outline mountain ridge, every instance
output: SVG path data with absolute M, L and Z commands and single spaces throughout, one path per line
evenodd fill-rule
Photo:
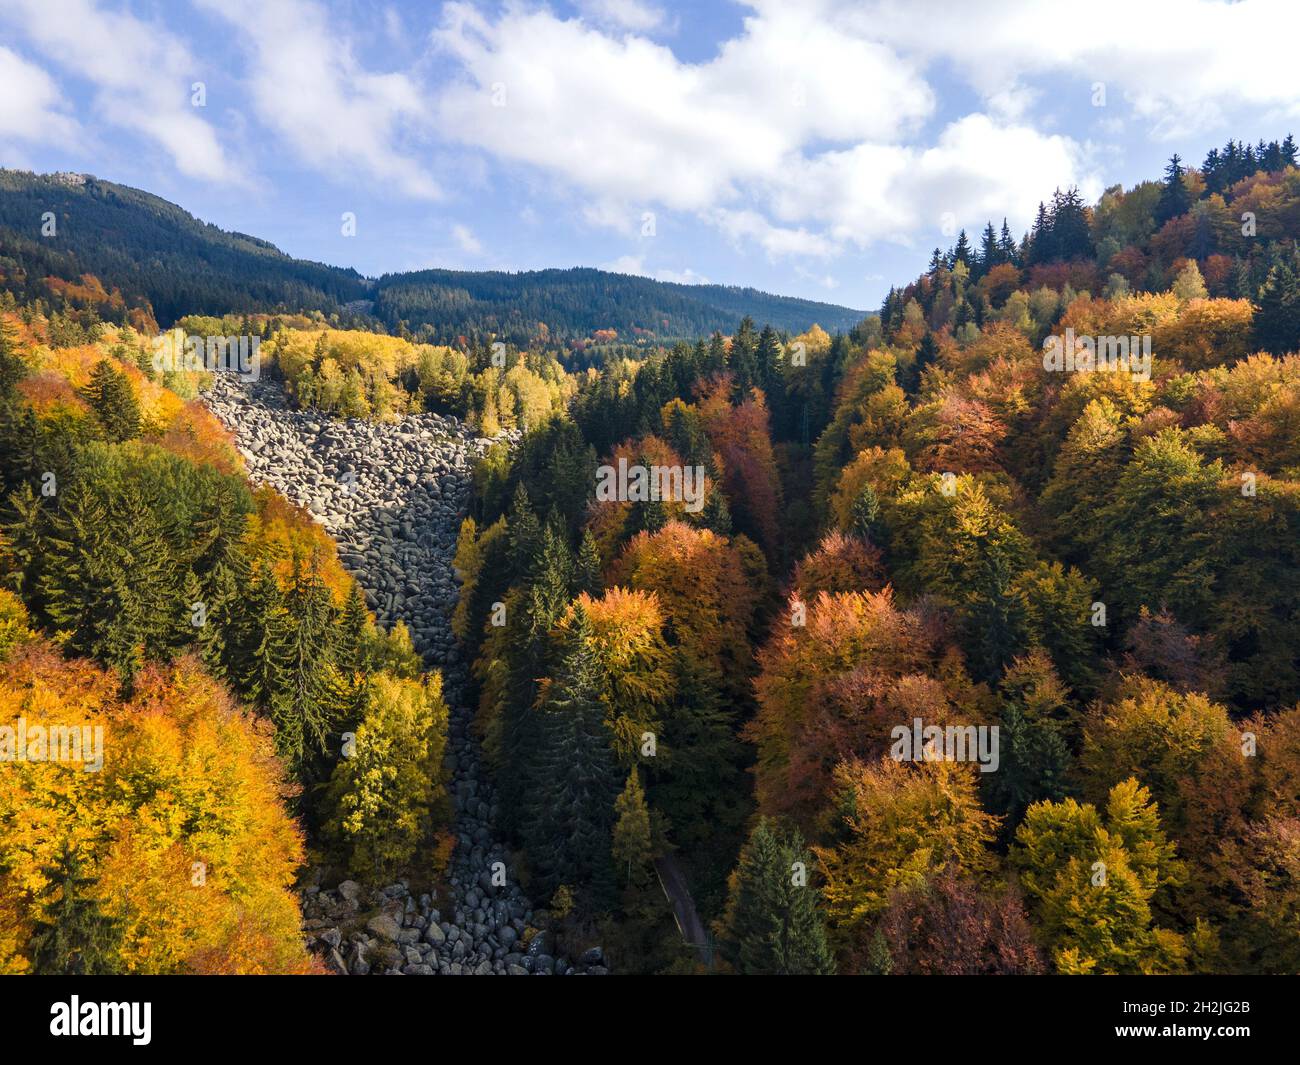
M 520 344 L 538 339 L 577 341 L 613 329 L 620 340 L 693 338 L 719 330 L 727 332 L 746 314 L 788 332 L 801 332 L 815 323 L 832 332 L 850 328 L 868 313 L 843 306 L 769 293 L 750 286 L 685 284 L 586 267 L 514 271 L 470 271 L 439 268 L 365 276 L 355 269 L 294 257 L 265 239 L 202 221 L 179 205 L 153 193 L 86 174 L 67 172 L 44 174 L 0 168 L 0 285 L 21 298 L 56 300 L 90 273 L 105 287 L 96 309 L 109 318 L 123 319 L 132 309 L 165 326 L 188 314 L 312 312 L 370 317 L 389 330 L 408 327 L 432 340 L 449 341 L 460 335 L 490 333 Z

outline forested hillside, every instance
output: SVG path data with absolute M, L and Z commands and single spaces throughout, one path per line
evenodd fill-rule
M 205 373 L 155 369 L 147 333 L 4 293 L 1 362 L 0 721 L 54 714 L 120 727 L 100 774 L 49 762 L 0 766 L 0 968 L 12 971 L 462 971 L 461 929 L 485 926 L 506 883 L 532 899 L 527 919 L 471 940 L 490 971 L 653 973 L 1300 973 L 1300 175 L 1290 137 L 1270 145 L 1229 145 L 1190 170 L 1175 156 L 1164 177 L 1084 203 L 1076 190 L 1057 190 L 1023 239 L 991 223 L 974 246 L 965 234 L 865 320 L 790 326 L 753 318 L 581 367 L 540 342 L 487 341 L 505 322 L 470 315 L 476 336 L 385 335 L 301 306 L 176 312 L 186 334 L 257 336 L 264 385 L 309 424 L 405 433 L 411 413 L 456 415 L 487 436 L 453 560 L 459 592 L 451 622 L 471 683 L 449 707 L 442 672 L 426 672 L 403 626 L 379 627 L 323 529 L 268 488 L 250 488 L 238 450 L 202 403 Z M 455 893 L 457 936 L 423 910 L 357 914 L 358 887 L 447 898 L 449 861 L 504 855 Z M 294 887 L 353 904 L 310 953 L 296 931 Z M 474 751 L 494 786 L 449 796 L 447 772 Z M 259 465 L 289 468 L 290 456 L 259 438 Z M 631 489 L 633 470 L 666 472 L 655 493 Z M 556 290 L 582 315 L 580 284 Z M 197 861 L 214 890 L 188 890 Z M 521 290 L 506 286 L 481 298 L 507 304 Z
M 173 325 L 181 316 L 320 311 L 364 328 L 415 331 L 421 339 L 444 343 L 466 336 L 519 344 L 609 339 L 631 343 L 705 335 L 748 313 L 795 332 L 816 322 L 847 329 L 861 314 L 842 307 L 719 285 L 683 285 L 591 269 L 553 270 L 514 273 L 431 270 L 366 279 L 355 271 L 291 258 L 265 241 L 198 221 L 181 208 L 149 193 L 80 174 L 39 175 L 4 169 L 0 173 L 0 288 L 23 300 L 42 299 L 54 309 L 152 328 Z
M 436 339 L 449 340 L 461 335 L 494 333 L 513 343 L 534 343 L 550 335 L 579 338 L 596 337 L 604 330 L 615 330 L 623 340 L 695 337 L 728 327 L 746 314 L 773 324 L 776 329 L 798 332 L 817 322 L 833 329 L 849 329 L 862 314 L 839 306 L 760 292 L 754 289 L 701 284 L 680 284 L 592 269 L 569 269 L 514 273 L 431 270 L 380 277 L 376 286 L 374 313 L 387 323 L 405 322 L 413 331 L 427 325 Z

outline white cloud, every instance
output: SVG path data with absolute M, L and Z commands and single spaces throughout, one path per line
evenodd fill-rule
M 599 269 L 610 272 L 651 278 L 662 281 L 683 284 L 710 284 L 709 279 L 688 267 L 678 270 L 668 268 L 648 269 L 645 264 L 644 257 L 626 254 L 612 261 L 600 264 Z
M 822 1 L 796 7 L 760 0 L 738 34 L 707 63 L 683 63 L 668 49 L 635 34 L 611 36 L 578 19 L 561 19 L 545 8 L 509 7 L 495 20 L 460 2 L 447 5 L 433 44 L 459 64 L 462 74 L 436 101 L 440 130 L 501 160 L 533 166 L 589 197 L 581 209 L 585 221 L 632 236 L 646 207 L 691 212 L 738 246 L 756 245 L 771 258 L 832 258 L 849 245 L 864 247 L 881 240 L 910 243 L 949 211 L 970 228 L 1006 214 L 1017 226 L 1028 223 L 1037 202 L 1055 187 L 1076 184 L 1101 191 L 1078 145 L 1066 136 L 1037 132 L 1025 117 L 1039 95 L 1034 87 L 1012 81 L 998 87 L 987 114 L 974 114 L 945 125 L 932 143 L 910 144 L 936 103 L 916 61 L 856 29 L 854 15 Z
M 827 257 L 834 255 L 838 250 L 834 242 L 821 234 L 804 229 L 774 225 L 761 213 L 749 209 L 737 210 L 718 208 L 705 213 L 706 219 L 716 226 L 731 240 L 739 245 L 750 241 L 761 246 L 772 259 L 788 256 Z
M 591 21 L 617 29 L 645 34 L 665 28 L 669 22 L 666 12 L 659 6 L 637 0 L 577 0 L 576 6 Z
M 68 116 L 58 87 L 46 71 L 22 58 L 8 48 L 0 46 L 0 83 L 5 89 L 0 95 L 0 137 L 33 142 L 65 145 L 70 143 L 77 130 L 77 123 Z
M 874 43 L 841 38 L 833 28 L 790 11 L 746 21 L 745 30 L 707 64 L 681 63 L 670 50 L 640 36 L 611 37 L 575 19 L 564 21 L 545 9 L 510 8 L 495 23 L 465 3 L 450 3 L 433 38 L 436 48 L 459 63 L 464 76 L 444 90 L 437 102 L 438 126 L 445 135 L 504 159 L 539 166 L 600 200 L 698 211 L 740 199 L 745 184 L 766 177 L 810 140 L 892 137 L 928 115 L 934 105 L 930 90 L 908 65 Z M 504 90 L 504 106 L 494 106 L 494 90 Z
M 452 228 L 452 235 L 458 247 L 465 253 L 476 256 L 483 254 L 483 246 L 471 229 L 464 224 L 454 224 Z
M 221 182 L 242 183 L 243 174 L 228 164 L 213 128 L 190 103 L 191 82 L 201 79 L 198 65 L 182 42 L 159 24 L 146 22 L 126 12 L 104 12 L 91 0 L 8 0 L 0 9 L 0 16 L 17 24 L 34 46 L 73 77 L 83 78 L 94 86 L 94 107 L 104 121 L 143 134 L 167 151 L 178 170 L 188 176 Z
M 403 195 L 430 199 L 440 197 L 440 189 L 418 157 L 417 147 L 429 138 L 427 106 L 422 86 L 406 73 L 379 73 L 365 69 L 356 59 L 346 38 L 328 25 L 323 8 L 306 0 L 195 0 L 198 4 L 243 31 L 251 47 L 248 78 L 249 90 L 259 119 L 278 134 L 308 165 L 327 173 L 333 171 L 389 182 Z
M 1093 0 L 1083 18 L 1076 9 L 1053 0 L 1004 0 L 996 4 L 957 5 L 937 0 L 836 0 L 835 9 L 850 32 L 867 34 L 916 58 L 948 62 L 990 101 L 1031 79 L 1040 79 L 1051 96 L 1070 91 L 1089 101 L 1094 81 L 1106 83 L 1108 107 L 1130 106 L 1156 137 L 1175 138 L 1222 124 L 1229 108 L 1275 109 L 1279 117 L 1300 115 L 1300 94 L 1294 74 L 1294 48 L 1300 26 L 1300 13 L 1292 0 L 1241 0 L 1231 3 L 1208 0 Z

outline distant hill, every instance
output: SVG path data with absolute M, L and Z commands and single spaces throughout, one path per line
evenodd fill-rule
M 180 207 L 146 192 L 81 174 L 40 175 L 0 169 L 0 287 L 23 297 L 57 298 L 67 287 L 47 281 L 78 282 L 84 273 L 94 274 L 109 295 L 116 289 L 121 301 L 104 300 L 100 311 L 115 317 L 132 308 L 147 311 L 164 327 L 184 315 L 313 310 L 371 315 L 390 330 L 401 321 L 440 340 L 490 332 L 520 343 L 536 335 L 541 322 L 555 339 L 587 337 L 600 330 L 615 329 L 622 341 L 648 335 L 661 339 L 702 336 L 718 329 L 729 333 L 744 314 L 782 330 L 802 331 L 815 322 L 830 331 L 849 329 L 864 313 L 836 305 L 773 295 L 749 288 L 678 284 L 585 268 L 512 273 L 432 270 L 365 278 L 356 271 L 293 258 L 266 241 L 199 221 Z M 53 212 L 58 233 L 52 238 L 40 235 L 45 212 Z

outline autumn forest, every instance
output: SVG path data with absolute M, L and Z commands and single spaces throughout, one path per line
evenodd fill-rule
M 242 236 L 185 229 L 211 283 L 200 301 L 143 250 L 173 215 L 111 186 L 5 171 L 0 261 L 0 972 L 98 974 L 552 973 L 629 974 L 1271 974 L 1300 972 L 1300 171 L 1292 136 L 1226 145 L 1090 202 L 1075 188 L 1045 189 L 1032 229 L 1017 235 L 1001 217 L 934 250 L 928 268 L 852 323 L 817 316 L 820 305 L 748 303 L 587 276 L 533 280 L 515 315 L 445 295 L 457 280 L 411 275 L 368 294 L 340 271 L 273 255 Z M 351 466 L 324 501 L 290 483 L 347 433 L 363 434 L 381 468 L 388 440 L 437 459 L 402 474 Z M 429 506 L 375 522 L 393 541 L 359 546 L 326 516 L 360 511 L 346 490 L 364 474 L 387 498 L 427 489 Z M 243 337 L 257 360 L 255 381 L 199 356 L 159 360 L 160 339 Z M 317 447 L 303 458 L 238 420 L 250 412 Z M 137 242 L 75 229 L 84 211 L 135 227 Z M 400 571 L 408 546 L 433 558 L 428 581 Z M 43 196 L 68 239 L 40 235 Z M 391 553 L 399 579 L 374 579 Z

